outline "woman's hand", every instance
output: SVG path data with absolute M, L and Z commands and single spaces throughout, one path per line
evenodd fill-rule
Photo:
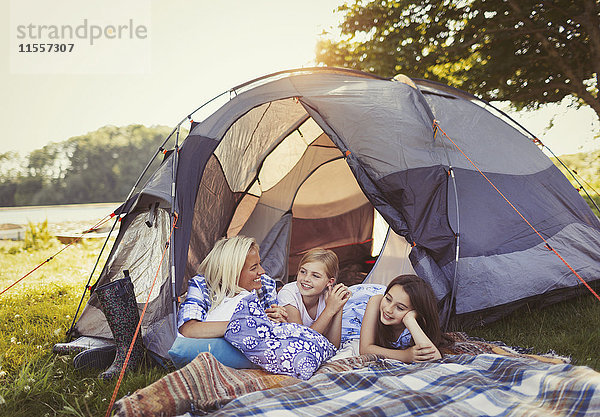
M 272 321 L 278 323 L 286 323 L 288 318 L 288 314 L 285 308 L 275 304 L 272 304 L 271 307 L 265 310 L 268 318 Z
M 336 312 L 340 311 L 351 296 L 351 291 L 344 284 L 340 283 L 332 287 L 329 292 L 326 301 L 326 308 Z

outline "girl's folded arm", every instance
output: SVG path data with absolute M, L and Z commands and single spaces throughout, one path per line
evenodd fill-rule
M 313 324 L 311 328 L 326 336 L 329 341 L 337 348 L 339 348 L 341 340 L 342 316 L 342 310 L 332 313 L 325 309 Z
M 425 348 L 430 348 L 426 350 L 426 351 L 431 353 L 426 354 L 434 356 L 430 359 L 439 359 L 442 357 L 441 354 L 437 348 L 420 326 L 417 321 L 416 311 L 412 310 L 407 313 L 403 319 L 404 324 L 411 334 L 413 340 L 415 345 L 416 346 L 421 348 L 424 354 L 425 354 Z
M 387 358 L 401 361 L 407 363 L 411 363 L 416 361 L 415 356 L 415 346 L 409 348 L 404 350 L 398 349 L 392 349 L 386 348 L 373 344 L 365 344 L 364 346 L 361 339 L 360 348 L 360 354 L 376 354 Z
M 351 293 L 344 284 L 339 283 L 329 290 L 325 309 L 323 311 L 311 326 L 311 328 L 326 336 L 331 343 L 337 348 L 339 348 L 341 341 L 342 318 L 343 308 L 350 297 Z

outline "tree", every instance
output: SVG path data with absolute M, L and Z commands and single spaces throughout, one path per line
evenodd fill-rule
M 367 1 L 355 0 L 337 8 L 344 15 L 340 26 L 343 37 L 340 42 L 322 38 L 317 48 L 317 61 L 328 65 L 355 68 L 389 77 L 399 73 L 414 77 L 438 80 L 478 95 L 487 100 L 508 100 L 518 108 L 528 107 L 535 108 L 542 104 L 558 102 L 568 96 L 573 97 L 576 105 L 587 104 L 600 116 L 600 98 L 598 92 L 600 72 L 600 1 L 596 0 L 408 0 L 379 0 Z
M 130 125 L 125 127 L 106 126 L 92 132 L 63 141 L 49 144 L 40 149 L 34 150 L 25 158 L 21 158 L 15 153 L 0 153 L 0 206 L 81 203 L 123 201 L 150 158 L 172 129 L 165 126 L 146 127 L 141 125 Z M 160 155 L 150 168 L 146 178 L 156 169 L 161 160 Z M 185 137 L 187 131 L 183 128 L 180 137 Z
M 53 188 L 55 195 L 61 197 L 52 203 L 70 203 L 120 201 L 126 197 L 133 184 L 152 155 L 172 129 L 164 126 L 148 127 L 140 125 L 131 125 L 123 127 L 107 126 L 81 136 L 73 137 L 59 144 L 67 158 L 61 169 L 51 171 L 60 173 L 60 177 L 53 178 Z M 52 164 L 46 166 L 46 170 L 57 165 L 52 159 Z M 160 161 L 160 157 L 154 164 L 150 171 L 156 168 Z
M 17 152 L 6 152 L 4 153 L 0 153 L 0 207 L 5 206 L 15 206 L 15 195 L 22 177 L 22 168 L 24 162 Z

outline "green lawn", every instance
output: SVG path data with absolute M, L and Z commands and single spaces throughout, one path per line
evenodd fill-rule
M 600 372 L 600 301 L 590 293 L 589 294 L 541 309 L 530 310 L 525 307 L 504 318 L 485 327 L 465 330 L 472 336 L 477 336 L 491 341 L 500 340 L 510 346 L 531 347 L 534 353 L 546 353 L 552 350 L 562 356 L 571 356 L 573 364 L 588 366 Z

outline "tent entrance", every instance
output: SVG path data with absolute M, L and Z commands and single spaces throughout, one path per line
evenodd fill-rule
M 373 229 L 374 209 L 362 192 L 344 159 L 336 159 L 322 165 L 312 172 L 300 186 L 293 202 L 292 211 L 293 216 L 288 261 L 289 279 L 294 279 L 301 258 L 310 248 L 321 247 L 332 249 L 338 256 L 340 263 L 340 281 L 350 285 L 362 282 L 373 264 L 371 253 L 373 238 Z
M 255 136 L 262 132 L 273 132 L 265 125 L 271 113 L 290 118 L 289 124 L 282 128 L 280 119 L 270 121 L 277 127 L 271 141 L 261 138 L 271 149 L 255 168 L 254 181 L 235 183 L 248 176 L 230 167 L 223 167 L 222 173 L 229 183 L 232 195 L 244 185 L 246 189 L 231 216 L 226 235 L 231 236 L 239 234 L 254 237 L 260 245 L 263 266 L 270 275 L 283 283 L 294 279 L 301 257 L 311 248 L 322 247 L 334 250 L 340 261 L 340 281 L 350 285 L 362 282 L 375 264 L 388 227 L 378 215 L 379 221 L 385 224 L 377 229 L 379 237 L 378 249 L 373 249 L 376 211 L 365 196 L 340 151 L 312 118 L 305 111 L 299 112 L 298 103 L 290 100 L 281 100 L 254 109 L 238 120 L 223 138 L 239 145 L 240 138 L 229 134 L 233 131 L 242 132 L 241 126 L 250 122 Z M 397 258 L 401 255 L 408 264 L 407 254 L 411 250 L 405 245 L 401 251 L 395 250 L 392 255 Z M 224 149 L 219 149 L 228 142 L 222 142 L 215 153 L 216 157 L 229 153 Z M 245 146 L 249 153 L 255 146 L 249 142 Z M 379 278 L 376 282 L 386 283 L 386 278 Z

